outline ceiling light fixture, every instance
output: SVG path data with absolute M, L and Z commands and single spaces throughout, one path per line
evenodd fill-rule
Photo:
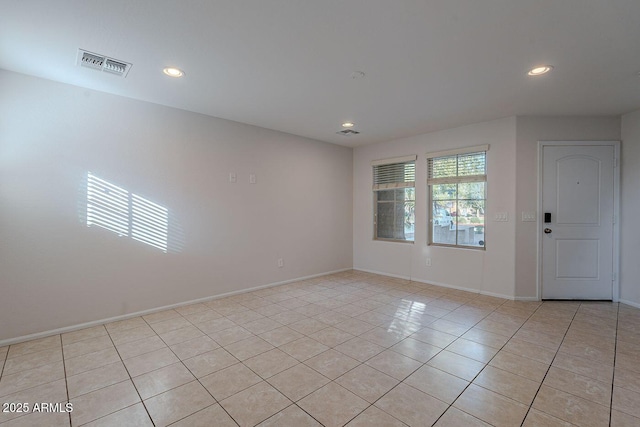
M 347 128 L 349 128 L 354 127 L 354 123 L 350 122 L 346 122 L 342 124 L 342 127 Z
M 536 67 L 530 70 L 527 74 L 530 76 L 537 76 L 545 74 L 552 70 L 554 67 L 550 65 L 546 65 L 542 66 Z
M 183 71 L 177 68 L 173 67 L 167 67 L 163 69 L 164 74 L 165 74 L 171 77 L 181 77 L 185 74 L 184 73 Z

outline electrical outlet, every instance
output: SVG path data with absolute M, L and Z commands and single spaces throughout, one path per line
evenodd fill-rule
M 432 264 L 431 258 L 426 258 L 425 263 L 427 267 L 430 267 Z
M 284 262 L 283 258 L 279 258 L 277 261 L 277 265 L 279 269 L 280 268 L 284 267 Z
M 235 172 L 230 172 L 229 175 L 229 182 L 231 183 L 235 183 L 237 180 L 237 176 Z
M 249 177 L 249 183 L 252 184 L 256 184 L 257 181 L 256 176 L 255 174 L 250 174 Z

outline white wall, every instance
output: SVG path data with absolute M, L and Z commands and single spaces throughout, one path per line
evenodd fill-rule
M 538 141 L 551 140 L 563 141 L 561 140 L 600 140 L 617 141 L 621 139 L 619 116 L 603 117 L 560 117 L 518 116 L 516 125 L 517 131 L 516 174 L 516 211 L 514 217 L 516 221 L 516 274 L 515 293 L 520 297 L 537 297 L 537 282 L 536 275 L 538 267 L 537 254 L 537 222 L 521 222 L 521 212 L 537 212 L 538 204 Z M 539 221 L 541 213 L 538 212 L 537 217 Z
M 282 281 L 352 267 L 352 149 L 250 126 L 17 74 L 0 70 L 0 340 Z M 88 171 L 169 208 L 171 224 L 182 233 L 171 233 L 183 249 L 166 254 L 149 246 L 82 223 L 86 194 L 83 184 Z M 257 185 L 248 184 L 248 173 L 257 174 Z M 229 172 L 237 173 L 237 184 L 228 183 Z M 276 258 L 284 258 L 285 268 L 276 268 Z
M 640 307 L 640 230 L 637 225 L 640 217 L 640 110 L 622 116 L 621 173 L 622 171 L 621 186 L 621 260 L 620 265 L 621 301 Z
M 356 148 L 354 156 L 354 268 L 391 274 L 431 283 L 448 285 L 493 294 L 526 299 L 537 298 L 537 222 L 522 222 L 521 212 L 537 211 L 538 162 L 537 157 L 537 141 L 542 140 L 621 140 L 620 117 L 540 117 L 518 116 L 392 141 L 387 143 Z M 486 214 L 487 252 L 448 248 L 427 245 L 426 166 L 423 153 L 486 143 L 491 145 L 488 155 L 488 194 Z M 414 244 L 373 241 L 373 202 L 371 188 L 371 160 L 400 156 L 418 153 L 417 170 L 416 239 Z M 622 218 L 621 226 L 624 231 L 625 217 L 633 217 L 638 210 L 638 195 L 630 182 L 640 182 L 635 174 L 640 167 L 640 140 L 638 118 L 637 114 L 625 116 L 626 139 L 635 141 L 632 146 L 628 141 L 622 144 L 623 180 Z M 626 287 L 622 295 L 640 302 L 640 287 L 636 278 L 640 276 L 635 258 L 640 240 L 632 234 L 623 241 L 621 279 Z M 492 220 L 496 212 L 507 212 L 510 218 L 506 224 Z M 425 267 L 426 257 L 432 258 L 432 267 Z M 625 173 L 624 163 L 631 165 Z
M 516 119 L 511 117 L 374 145 L 359 147 L 354 150 L 354 268 L 411 278 L 415 280 L 467 289 L 474 291 L 510 297 L 514 296 L 515 253 L 515 225 L 513 220 L 515 208 L 515 153 Z M 454 148 L 473 146 L 490 143 L 487 159 L 488 174 L 486 216 L 486 251 L 432 246 L 427 245 L 427 216 L 426 153 Z M 398 243 L 373 240 L 372 160 L 396 157 L 414 154 L 419 155 L 416 164 L 416 214 L 415 243 Z M 508 212 L 510 221 L 506 222 L 492 222 L 495 212 Z M 424 260 L 428 257 L 432 259 L 432 267 L 427 267 Z

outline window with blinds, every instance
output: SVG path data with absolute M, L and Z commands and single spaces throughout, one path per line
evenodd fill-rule
M 374 239 L 413 242 L 415 227 L 415 165 L 416 155 L 407 157 L 382 160 L 373 162 L 374 228 Z
M 434 158 L 428 158 L 428 184 L 435 184 L 443 182 L 477 182 L 486 181 L 486 151 L 473 153 L 453 155 Z
M 457 246 L 475 248 L 485 248 L 485 220 L 484 216 L 486 197 L 486 183 L 487 179 L 486 154 L 489 146 L 480 146 L 466 149 L 446 151 L 427 155 L 427 182 L 429 189 L 430 206 L 429 213 L 430 231 L 429 244 Z
M 415 187 L 415 161 L 410 162 L 387 164 L 374 166 L 374 190 L 381 190 L 397 188 Z
M 87 214 L 86 218 L 87 226 L 97 226 L 122 236 L 126 236 L 159 249 L 166 253 L 168 246 L 168 209 L 130 192 L 88 172 L 87 177 Z

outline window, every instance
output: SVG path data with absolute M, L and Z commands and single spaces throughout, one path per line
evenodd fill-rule
M 485 249 L 485 220 L 486 184 L 486 152 L 489 147 L 487 145 L 465 149 L 427 154 L 428 170 L 428 183 L 430 195 L 430 204 L 429 215 L 430 231 L 429 244 L 455 246 Z
M 88 172 L 87 177 L 87 226 L 98 226 L 122 236 L 126 236 L 167 252 L 168 234 L 168 210 L 161 206 L 119 187 Z
M 373 170 L 374 220 L 374 239 L 385 240 L 405 241 L 414 242 L 415 210 L 415 164 L 416 156 L 407 157 L 375 161 L 372 164 Z

